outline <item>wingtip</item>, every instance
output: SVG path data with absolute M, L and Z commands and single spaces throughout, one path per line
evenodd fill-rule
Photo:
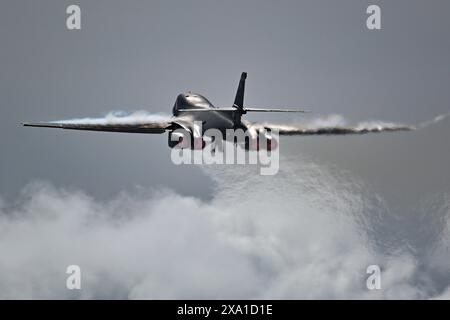
M 62 128 L 62 125 L 57 123 L 44 123 L 46 122 L 30 123 L 26 122 L 21 124 L 26 127 L 36 127 L 53 128 Z
M 40 124 L 38 123 L 26 122 L 22 122 L 21 125 L 27 127 L 37 126 Z

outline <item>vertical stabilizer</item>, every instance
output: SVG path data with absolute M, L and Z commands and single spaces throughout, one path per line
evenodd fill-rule
M 245 86 L 245 82 L 247 77 L 247 73 L 245 72 L 244 71 L 241 75 L 241 76 L 238 88 L 236 94 L 235 100 L 233 106 L 234 107 L 235 107 L 238 109 L 243 110 L 244 106 L 244 100 Z

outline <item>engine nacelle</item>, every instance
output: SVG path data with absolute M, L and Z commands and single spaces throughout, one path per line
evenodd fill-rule
M 186 131 L 179 130 L 175 131 L 170 131 L 168 135 L 168 146 L 171 148 L 190 149 L 194 149 L 198 150 L 204 148 L 206 144 L 203 138 L 194 138 L 191 132 Z

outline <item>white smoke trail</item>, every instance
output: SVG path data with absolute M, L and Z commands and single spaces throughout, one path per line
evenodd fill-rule
M 425 128 L 433 124 L 435 124 L 447 118 L 450 114 L 443 114 L 429 121 L 426 121 L 417 125 L 409 125 L 398 123 L 379 121 L 366 121 L 358 123 L 354 125 L 349 125 L 345 119 L 339 115 L 331 115 L 326 117 L 313 119 L 299 123 L 287 124 L 280 124 L 268 123 L 258 124 L 246 122 L 247 127 L 257 129 L 255 130 L 266 128 L 277 129 L 281 135 L 338 135 L 361 134 L 400 131 L 412 131 Z
M 252 123 L 244 120 L 243 123 L 250 129 L 260 130 L 264 128 L 277 129 L 281 135 L 338 135 L 361 134 L 400 131 L 411 131 L 424 128 L 441 121 L 448 117 L 450 114 L 443 114 L 429 121 L 426 121 L 416 126 L 390 122 L 378 121 L 366 121 L 358 123 L 354 125 L 349 125 L 345 119 L 339 115 L 330 115 L 326 117 L 313 119 L 299 123 L 287 124 L 275 124 L 266 122 L 262 124 Z M 171 116 L 164 114 L 151 114 L 145 111 L 137 111 L 132 113 L 116 112 L 110 112 L 105 117 L 99 118 L 87 118 L 53 121 L 50 123 L 67 124 L 101 125 L 112 124 L 110 125 L 119 124 L 123 125 L 128 124 L 144 124 L 154 122 L 170 122 Z
M 106 116 L 99 118 L 85 118 L 53 121 L 50 123 L 71 124 L 82 124 L 95 125 L 118 124 L 145 124 L 151 122 L 170 121 L 171 116 L 166 114 L 160 113 L 156 114 L 152 114 L 145 111 L 136 111 L 131 113 L 127 113 L 118 111 L 108 113 Z
M 419 127 L 417 128 L 425 128 L 431 125 L 435 124 L 444 120 L 449 116 L 450 116 L 450 113 L 446 113 L 448 114 L 443 114 L 438 116 L 431 120 L 423 122 L 417 126 Z

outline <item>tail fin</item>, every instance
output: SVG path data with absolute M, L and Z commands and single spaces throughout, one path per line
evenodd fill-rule
M 245 82 L 247 77 L 247 73 L 246 72 L 242 72 L 238 88 L 236 94 L 235 100 L 233 106 L 234 107 L 240 110 L 243 110 L 244 108 L 244 98 L 245 86 Z

